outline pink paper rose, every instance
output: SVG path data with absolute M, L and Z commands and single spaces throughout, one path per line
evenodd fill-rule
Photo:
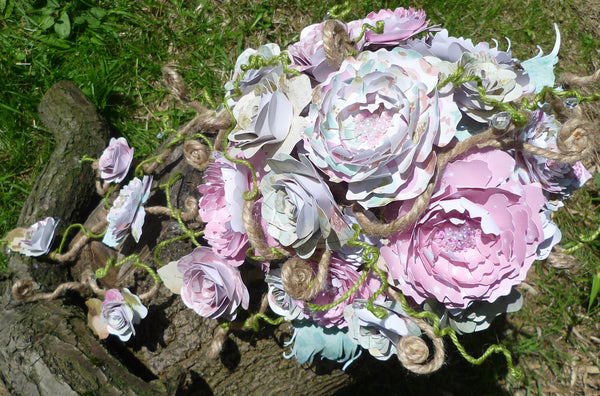
M 545 240 L 540 213 L 546 202 L 540 184 L 524 184 L 514 179 L 515 160 L 504 151 L 488 149 L 474 152 L 447 165 L 442 174 L 437 190 L 428 207 L 416 224 L 391 236 L 389 245 L 382 248 L 382 254 L 388 267 L 392 281 L 419 304 L 429 298 L 434 298 L 450 309 L 457 308 L 464 309 L 475 301 L 493 302 L 500 297 L 509 294 L 512 287 L 524 280 L 531 265 L 536 260 L 538 245 Z M 391 215 L 402 215 L 406 210 L 401 208 L 400 212 Z M 413 202 L 408 202 L 405 207 L 410 208 Z
M 424 10 L 415 10 L 412 8 L 406 9 L 399 7 L 393 11 L 389 9 L 384 9 L 377 12 L 372 12 L 367 15 L 364 22 L 374 26 L 379 21 L 384 21 L 384 30 L 382 34 L 378 34 L 368 28 L 365 33 L 365 38 L 368 43 L 377 44 L 398 44 L 402 41 L 431 28 L 428 28 L 429 21 L 426 20 L 426 16 Z
M 249 293 L 243 282 L 238 269 L 228 264 L 226 260 L 216 254 L 208 247 L 198 247 L 190 254 L 181 258 L 178 263 L 178 271 L 183 274 L 183 285 L 181 289 L 181 298 L 185 305 L 201 316 L 213 319 L 221 318 L 230 321 L 235 319 L 238 306 L 247 309 L 249 301 Z
M 331 303 L 339 299 L 358 282 L 361 274 L 355 267 L 349 265 L 334 254 L 331 257 L 328 276 L 326 283 L 322 291 L 316 297 L 311 300 L 312 304 L 325 305 Z M 315 310 L 309 315 L 313 320 L 320 325 L 327 327 L 347 328 L 348 324 L 344 318 L 344 309 L 356 299 L 368 299 L 378 290 L 381 284 L 375 275 L 372 272 L 363 283 L 358 287 L 357 291 L 344 301 L 327 310 Z M 301 308 L 308 309 L 305 301 L 299 300 L 294 300 L 296 305 Z M 313 261 L 309 261 L 309 265 L 313 266 L 315 275 L 318 269 L 318 264 Z
M 117 139 L 113 138 L 110 139 L 109 145 L 102 154 L 98 162 L 101 178 L 110 183 L 111 182 L 120 183 L 127 176 L 133 157 L 134 149 L 130 148 L 125 138 L 122 137 Z

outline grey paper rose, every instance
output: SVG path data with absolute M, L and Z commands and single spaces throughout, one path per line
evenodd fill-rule
M 292 246 L 301 258 L 308 258 L 313 254 L 317 247 L 326 247 L 330 250 L 338 250 L 352 237 L 352 231 L 345 221 L 329 188 L 323 181 L 313 166 L 305 156 L 301 156 L 299 161 L 288 155 L 280 154 L 277 159 L 268 159 L 267 163 L 272 171 L 262 179 L 260 190 L 264 197 L 261 212 L 267 223 L 267 232 L 280 243 L 285 246 Z
M 294 76 L 290 77 L 273 71 L 262 79 L 252 91 L 242 97 L 233 109 L 232 112 L 237 124 L 228 137 L 234 144 L 231 154 L 235 155 L 242 151 L 247 159 L 253 156 L 260 150 L 267 150 L 266 154 L 269 158 L 279 151 L 289 154 L 300 138 L 300 132 L 304 128 L 303 119 L 299 115 L 311 100 L 312 92 L 309 79 L 306 75 Z
M 116 289 L 111 289 L 106 292 L 105 300 L 101 305 L 101 311 L 100 315 L 102 320 L 106 325 L 108 333 L 118 336 L 123 341 L 128 341 L 132 335 L 136 335 L 134 325 L 138 324 L 141 320 L 147 316 L 148 310 L 141 302 L 140 298 L 132 293 L 126 287 L 121 292 Z

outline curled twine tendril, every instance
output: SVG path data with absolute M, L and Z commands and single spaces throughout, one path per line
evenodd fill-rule
M 69 290 L 82 291 L 89 287 L 96 294 L 102 296 L 105 294 L 105 290 L 99 287 L 92 276 L 91 270 L 88 269 L 81 274 L 81 281 L 77 282 L 67 282 L 60 285 L 52 292 L 48 293 L 44 293 L 28 294 L 32 291 L 33 287 L 32 281 L 28 279 L 23 279 L 16 282 L 15 283 L 12 288 L 12 293 L 16 300 L 20 302 L 29 302 L 41 300 L 51 300 L 56 298 Z
M 492 353 L 499 353 L 504 355 L 510 375 L 517 379 L 521 378 L 522 372 L 514 367 L 512 357 L 507 348 L 501 345 L 496 344 L 489 346 L 483 354 L 479 358 L 475 358 L 469 354 L 459 340 L 455 330 L 450 327 L 440 329 L 440 318 L 434 313 L 427 311 L 418 312 L 410 308 L 404 296 L 389 285 L 386 293 L 397 302 L 401 304 L 402 308 L 425 333 L 432 341 L 436 349 L 433 360 L 430 363 L 429 367 L 423 368 L 419 368 L 416 370 L 427 370 L 431 369 L 433 371 L 414 371 L 418 373 L 425 373 L 432 372 L 438 369 L 433 362 L 439 361 L 440 357 L 436 357 L 436 355 L 440 356 L 443 363 L 443 350 L 438 353 L 438 348 L 443 348 L 443 344 L 435 340 L 448 336 L 451 340 L 462 357 L 470 363 L 474 365 L 481 365 Z M 409 367 L 404 366 L 413 372 L 413 361 Z M 427 321 L 432 322 L 431 326 Z M 399 359 L 401 358 L 399 353 Z
M 267 245 L 264 240 L 264 236 L 260 224 L 254 219 L 254 199 L 245 201 L 242 213 L 242 219 L 251 247 L 248 251 L 247 254 L 253 249 L 257 251 L 262 257 L 254 256 L 249 256 L 259 261 L 280 259 L 291 255 L 291 253 L 281 248 L 272 248 Z
M 55 261 L 64 262 L 71 261 L 77 258 L 77 256 L 85 244 L 86 244 L 92 239 L 102 238 L 106 231 L 99 233 L 102 230 L 108 225 L 108 221 L 103 221 L 93 226 L 88 232 L 83 225 L 78 223 L 70 225 L 65 231 L 58 248 L 56 251 L 50 254 L 50 258 Z M 75 228 L 79 228 L 83 235 L 82 235 L 72 243 L 71 248 L 64 254 L 61 253 L 68 237 L 69 232 Z

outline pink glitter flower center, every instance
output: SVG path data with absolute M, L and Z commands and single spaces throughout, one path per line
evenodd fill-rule
M 362 111 L 356 116 L 352 117 L 354 122 L 354 136 L 355 140 L 363 145 L 372 149 L 379 147 L 389 130 L 393 125 L 393 115 L 391 112 L 383 110 L 381 106 L 373 112 L 366 110 Z
M 433 242 L 442 250 L 456 252 L 462 251 L 468 249 L 472 249 L 476 247 L 476 241 L 480 238 L 481 231 L 477 228 L 467 223 L 460 226 L 449 224 L 444 225 L 443 228 L 439 229 L 434 233 Z

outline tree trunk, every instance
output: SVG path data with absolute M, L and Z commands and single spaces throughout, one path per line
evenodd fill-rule
M 144 260 L 159 242 L 177 235 L 173 220 L 165 216 L 147 216 L 142 239 L 139 244 L 125 242 L 118 253 L 95 241 L 87 245 L 72 266 L 11 254 L 8 270 L 0 275 L 1 304 L 0 323 L 0 396 L 4 393 L 29 396 L 90 394 L 114 395 L 209 394 L 298 394 L 310 382 L 309 394 L 329 394 L 349 381 L 337 365 L 320 365 L 326 375 L 300 367 L 295 360 L 284 360 L 282 344 L 287 325 L 258 332 L 232 331 L 218 359 L 206 358 L 218 322 L 200 317 L 183 305 L 180 298 L 163 287 L 148 304 L 149 314 L 136 329 L 136 336 L 125 344 L 112 336 L 102 342 L 88 328 L 84 299 L 79 293 L 70 292 L 54 301 L 19 303 L 11 296 L 11 287 L 18 279 L 31 279 L 45 291 L 52 290 L 58 283 L 77 278 L 84 265 L 104 266 L 107 257 L 137 252 Z M 99 157 L 110 131 L 91 103 L 73 83 L 64 81 L 55 85 L 45 95 L 40 105 L 40 115 L 44 123 L 56 135 L 56 149 L 28 197 L 18 222 L 19 226 L 28 226 L 49 215 L 61 220 L 60 236 L 68 224 L 84 221 L 97 204 L 96 209 L 86 224 L 88 228 L 105 210 L 94 189 L 95 176 L 89 165 L 77 162 L 84 156 Z M 160 185 L 178 171 L 184 175 L 170 190 L 174 203 L 181 207 L 186 197 L 195 196 L 202 174 L 183 161 L 182 148 L 177 148 L 154 175 Z M 127 286 L 140 293 L 151 284 L 142 272 L 125 264 L 104 280 L 106 287 Z M 176 259 L 190 252 L 194 245 L 187 243 L 176 243 L 168 246 L 161 255 L 162 260 Z M 257 310 L 264 281 L 250 285 L 254 303 L 251 309 Z M 164 204 L 164 194 L 158 189 L 150 198 L 148 205 Z

